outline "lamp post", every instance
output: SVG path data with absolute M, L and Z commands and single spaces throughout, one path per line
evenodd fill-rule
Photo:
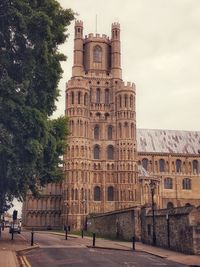
M 154 197 L 155 193 L 156 185 L 155 181 L 151 180 L 150 185 L 149 183 L 151 192 L 152 208 L 152 217 L 153 233 L 153 243 L 152 241 L 153 246 L 156 246 L 156 238 L 155 223 L 155 206 Z

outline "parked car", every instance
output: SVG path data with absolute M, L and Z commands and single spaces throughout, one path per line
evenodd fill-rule
M 9 222 L 5 222 L 5 226 L 6 228 L 10 227 L 10 223 Z
M 21 228 L 19 224 L 11 224 L 9 231 L 9 233 L 16 233 L 20 234 L 21 232 Z

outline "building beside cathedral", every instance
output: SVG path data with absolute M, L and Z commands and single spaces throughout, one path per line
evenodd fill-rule
M 85 226 L 87 215 L 117 210 L 136 206 L 147 205 L 151 202 L 149 185 L 150 181 L 154 181 L 156 186 L 155 191 L 155 201 L 158 208 L 187 205 L 200 205 L 200 194 L 198 190 L 200 183 L 199 165 L 200 161 L 200 132 L 193 132 L 138 129 L 136 134 L 136 118 L 135 103 L 136 89 L 133 83 L 125 83 L 122 79 L 120 42 L 120 27 L 119 23 L 113 23 L 111 29 L 111 37 L 89 34 L 83 38 L 83 21 L 75 21 L 74 60 L 72 70 L 72 76 L 66 86 L 66 108 L 65 113 L 69 120 L 69 125 L 71 132 L 68 149 L 64 157 L 65 181 L 61 184 L 50 184 L 44 188 L 39 199 L 35 199 L 29 193 L 23 206 L 23 223 L 25 227 L 45 228 L 59 228 L 69 224 L 72 229 L 79 229 Z

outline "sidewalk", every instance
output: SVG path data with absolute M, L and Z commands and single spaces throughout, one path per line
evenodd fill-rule
M 1 232 L 0 243 L 0 267 L 19 267 L 19 259 L 17 258 L 16 251 L 22 250 L 26 249 L 30 247 L 30 245 L 26 239 L 20 234 L 15 233 L 14 236 L 13 240 L 11 240 L 11 234 L 9 234 L 9 229 L 5 227 L 4 231 Z
M 148 245 L 144 244 L 140 242 L 136 242 L 135 245 L 135 252 L 140 251 L 148 253 L 168 260 L 187 265 L 192 266 L 198 266 L 200 267 L 200 256 L 194 255 L 188 255 L 181 253 L 161 248 Z M 132 251 L 132 242 L 129 242 L 108 240 L 101 238 L 96 238 L 95 246 L 96 248 L 105 249 L 127 250 Z M 84 236 L 84 239 L 79 236 L 69 234 L 68 237 L 76 237 L 76 242 L 80 244 L 82 244 L 88 247 L 93 247 L 93 242 L 91 237 Z M 53 234 L 64 235 L 63 233 L 55 233 Z

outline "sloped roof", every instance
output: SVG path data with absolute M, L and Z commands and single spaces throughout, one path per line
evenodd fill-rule
M 168 130 L 164 130 L 156 129 L 158 130 L 150 129 L 137 129 L 137 146 L 138 152 L 162 153 L 166 153 L 189 154 L 196 154 L 200 155 L 200 131 L 188 131 Z

